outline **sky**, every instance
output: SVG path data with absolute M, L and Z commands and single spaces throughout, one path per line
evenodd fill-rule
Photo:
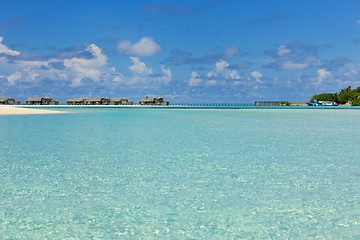
M 325 92 L 336 92 L 348 86 L 360 87 L 360 0 L 223 0 L 144 1 L 133 0 L 0 0 L 0 96 L 9 96 L 24 101 L 27 97 L 40 96 L 49 96 L 62 102 L 71 97 L 125 97 L 136 102 L 140 97 L 162 95 L 172 103 L 250 103 L 256 100 L 308 101 L 314 94 Z

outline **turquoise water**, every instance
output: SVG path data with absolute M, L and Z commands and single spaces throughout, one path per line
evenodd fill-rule
M 360 110 L 330 109 L 157 109 L 138 108 L 87 109 L 69 109 L 75 114 L 12 116 L 0 116 L 0 239 L 275 239 L 360 239 L 360 126 Z

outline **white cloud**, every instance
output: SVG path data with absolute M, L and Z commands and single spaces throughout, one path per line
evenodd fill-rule
M 140 59 L 136 57 L 130 57 L 133 63 L 129 68 L 133 73 L 143 75 L 149 75 L 153 73 L 153 71 L 152 69 L 147 67 L 145 63 L 140 61 Z
M 125 76 L 121 73 L 117 73 L 114 75 L 112 75 L 112 82 L 118 84 L 125 84 L 126 82 Z
M 25 81 L 33 82 L 40 76 L 38 72 L 30 67 L 27 67 L 22 73 L 24 80 Z
M 291 53 L 291 50 L 284 45 L 280 45 L 278 49 L 277 50 L 277 55 L 282 57 L 283 56 Z
M 237 70 L 227 70 L 225 77 L 227 79 L 239 79 L 241 78 Z
M 304 44 L 300 42 L 294 42 L 287 45 L 281 45 L 275 50 L 266 51 L 268 52 L 266 53 L 275 59 L 275 61 L 268 64 L 267 67 L 272 68 L 278 70 L 299 70 L 308 68 L 320 65 L 320 61 L 317 55 L 318 47 Z
M 318 78 L 318 82 L 319 84 L 323 82 L 322 81 L 326 78 L 330 77 L 331 75 L 331 73 L 325 68 L 320 68 L 322 69 L 318 69 L 317 72 Z
M 82 51 L 83 52 L 90 53 L 91 56 L 86 58 L 82 57 L 77 57 L 62 59 L 58 59 L 52 58 L 52 59 L 37 61 L 39 60 L 15 60 L 10 63 L 5 62 L 3 66 L 7 73 L 8 84 L 13 85 L 19 82 L 32 82 L 45 79 L 52 80 L 69 81 L 73 87 L 81 85 L 84 79 L 88 79 L 99 82 L 101 79 L 105 68 L 107 64 L 107 57 L 97 45 L 91 44 Z M 54 67 L 54 63 L 63 67 L 59 68 Z
M 107 62 L 107 56 L 102 52 L 101 48 L 94 44 L 92 44 L 88 46 L 86 50 L 90 52 L 94 57 L 96 60 L 95 64 L 105 65 Z
M 262 76 L 263 76 L 261 72 L 257 71 L 253 71 L 252 73 L 251 71 L 251 76 L 255 78 L 257 80 L 255 81 L 261 83 L 262 81 L 261 80 Z
M 307 56 L 307 57 L 302 59 L 298 59 L 295 61 L 289 60 L 282 63 L 282 69 L 285 70 L 297 70 L 304 69 L 311 66 L 315 66 L 319 65 L 319 59 L 315 56 Z
M 160 45 L 155 42 L 152 37 L 142 37 L 138 42 L 134 43 L 130 41 L 122 41 L 118 43 L 117 47 L 117 51 L 120 53 L 130 56 L 150 56 L 155 54 L 161 51 L 161 49 Z
M 219 60 L 215 65 L 216 68 L 215 72 L 213 71 L 208 72 L 207 77 L 219 77 L 227 79 L 240 79 L 240 76 L 237 70 L 232 69 L 232 70 L 227 68 L 231 65 L 226 61 L 224 60 Z
M 339 72 L 343 73 L 341 74 L 347 78 L 357 78 L 355 77 L 359 76 L 359 70 L 351 68 L 349 69 L 343 69 Z
M 224 60 L 221 59 L 221 60 L 216 63 L 215 66 L 216 66 L 216 70 L 218 73 L 222 73 L 229 65 L 229 63 Z
M 161 73 L 154 73 L 152 69 L 152 68 L 147 67 L 146 64 L 136 57 L 130 57 L 133 63 L 133 65 L 129 66 L 129 70 L 133 73 L 133 76 L 128 77 L 125 85 L 129 85 L 133 86 L 138 85 L 149 87 L 156 87 L 156 86 L 164 84 L 165 85 L 170 83 L 172 79 L 172 73 L 170 69 L 163 65 L 160 65 Z
M 5 77 L 7 80 L 9 85 L 14 85 L 18 82 L 33 82 L 37 80 L 40 76 L 40 75 L 36 69 L 34 69 L 30 66 L 26 66 L 26 67 L 19 69 Z
M 92 54 L 93 58 L 88 59 L 86 58 L 79 58 L 75 57 L 70 59 L 64 59 L 63 63 L 65 67 L 65 72 L 67 76 L 71 77 L 72 81 L 72 86 L 77 86 L 81 85 L 83 79 L 90 79 L 94 81 L 99 81 L 101 76 L 102 69 L 107 63 L 107 55 L 103 54 L 101 49 L 97 46 L 95 44 L 91 44 L 84 50 Z
M 172 76 L 172 74 L 170 68 L 167 68 L 163 65 L 161 65 L 161 69 L 163 74 L 165 75 L 163 76 L 167 76 L 171 78 Z
M 20 55 L 20 52 L 9 49 L 8 47 L 2 44 L 3 38 L 4 37 L 0 37 L 0 54 L 2 54 L 12 56 L 16 56 Z
M 166 84 L 170 83 L 170 82 L 172 79 L 172 73 L 170 69 L 171 68 L 167 68 L 163 65 L 161 65 L 162 76 L 157 78 L 156 80 L 161 81 L 161 82 Z
M 207 76 L 208 78 L 217 77 L 217 73 L 213 71 L 209 71 L 206 76 Z
M 197 73 L 196 71 L 192 71 L 191 73 L 191 77 L 189 81 L 188 82 L 188 86 L 194 87 L 192 86 L 198 86 L 200 85 L 202 81 L 200 77 Z
M 215 86 L 219 84 L 223 85 L 227 85 L 227 81 L 225 80 L 238 80 L 241 78 L 240 75 L 237 70 L 233 69 L 229 69 L 230 64 L 226 61 L 222 59 L 215 63 L 215 69 L 207 72 L 206 76 L 204 80 L 198 75 L 196 71 L 191 72 L 191 77 L 187 84 L 190 86 L 198 86 L 202 85 L 207 86 Z M 234 83 L 229 83 L 232 84 Z
M 17 71 L 7 77 L 8 83 L 11 85 L 15 85 L 16 81 L 20 80 L 22 76 L 23 75 L 19 72 Z

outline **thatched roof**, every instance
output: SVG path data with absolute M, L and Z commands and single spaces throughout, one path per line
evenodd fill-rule
M 115 102 L 128 101 L 128 99 L 124 98 L 112 98 L 111 101 Z
M 111 100 L 109 98 L 103 97 L 97 97 L 95 98 L 87 98 L 86 101 L 90 102 L 94 102 L 106 100 Z
M 44 99 L 52 101 L 50 100 L 52 100 L 51 97 L 30 97 L 25 100 L 27 101 L 40 102 Z
M 86 100 L 86 98 L 70 98 L 66 101 L 71 102 L 82 102 Z
M 14 100 L 12 97 L 0 97 L 0 101 L 3 101 Z
M 152 102 L 156 99 L 154 98 L 150 98 L 146 97 L 148 98 L 142 98 L 138 101 L 141 102 Z
M 43 101 L 42 100 L 42 98 L 36 97 L 30 97 L 26 99 L 26 101 L 39 102 Z

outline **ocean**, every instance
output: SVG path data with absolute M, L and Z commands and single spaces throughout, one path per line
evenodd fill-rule
M 245 107 L 240 109 L 164 108 L 68 108 L 69 114 L 43 115 L 0 116 L 0 239 L 360 239 L 360 109 L 316 108 L 259 108 Z

